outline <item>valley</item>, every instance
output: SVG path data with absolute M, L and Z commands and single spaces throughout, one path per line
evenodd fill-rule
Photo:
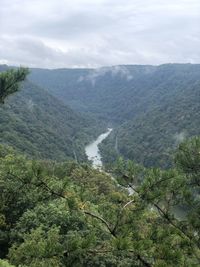
M 200 98 L 200 64 L 166 64 L 165 65 L 155 66 L 146 65 L 142 66 L 136 65 L 105 67 L 97 69 L 31 69 L 28 79 L 20 93 L 10 99 L 1 112 L 5 113 L 4 121 L 7 116 L 5 112 L 12 112 L 15 107 L 11 105 L 23 96 L 24 101 L 19 104 L 23 107 L 14 111 L 16 119 L 12 122 L 22 126 L 14 126 L 16 130 L 12 134 L 6 132 L 6 126 L 2 129 L 4 133 L 0 141 L 13 145 L 20 151 L 26 151 L 30 156 L 51 159 L 57 159 L 71 158 L 80 162 L 88 159 L 83 147 L 88 144 L 108 127 L 115 129 L 99 146 L 103 163 L 107 165 L 112 164 L 119 157 L 132 160 L 147 167 L 156 167 L 169 168 L 172 164 L 173 160 L 171 156 L 180 142 L 186 138 L 199 135 L 200 131 L 199 124 L 200 110 L 199 106 Z M 14 134 L 24 127 L 22 121 L 30 122 L 25 118 L 26 114 L 33 119 L 51 122 L 51 127 L 46 124 L 39 125 L 41 133 L 39 138 L 31 137 L 37 142 L 30 144 L 30 136 L 27 131 L 31 131 L 31 125 L 29 130 L 25 130 L 20 133 L 21 144 L 15 140 Z M 41 131 L 46 126 L 45 140 L 49 136 L 49 141 L 45 141 Z M 0 69 L 5 70 L 8 66 L 2 65 Z M 29 144 L 29 148 L 21 142 Z M 43 116 L 38 116 L 39 112 Z M 5 120 L 4 125 L 8 123 Z M 31 134 L 34 135 L 34 129 Z
M 1 183 L 0 236 L 0 263 L 5 267 L 8 261 L 15 266 L 35 267 L 74 266 L 134 266 L 138 267 L 151 266 L 198 266 L 199 240 L 199 166 L 200 160 L 199 117 L 199 96 L 200 91 L 199 74 L 200 69 L 198 65 L 168 65 L 159 67 L 147 66 L 128 66 L 109 68 L 100 72 L 96 70 L 35 70 L 37 75 L 29 77 L 14 95 L 6 97 L 0 108 L 0 179 Z M 15 71 L 6 66 L 2 66 L 2 70 L 9 70 L 0 77 L 2 93 L 6 87 L 6 83 L 12 82 Z M 61 86 L 55 88 L 56 83 Z M 54 77 L 55 72 L 59 79 Z
M 133 160 L 148 167 L 153 167 L 153 166 L 165 168 L 172 166 L 172 160 L 171 155 L 178 145 L 180 141 L 193 136 L 199 135 L 200 131 L 200 122 L 199 124 L 200 110 L 199 106 L 200 98 L 200 64 L 165 64 L 159 66 L 143 65 L 125 65 L 109 67 L 105 67 L 97 69 L 62 69 L 52 70 L 32 69 L 29 79 L 33 82 L 42 87 L 68 105 L 74 110 L 81 113 L 86 117 L 90 116 L 100 123 L 104 123 L 114 128 L 111 134 L 100 146 L 103 161 L 107 164 L 112 163 L 120 156 Z

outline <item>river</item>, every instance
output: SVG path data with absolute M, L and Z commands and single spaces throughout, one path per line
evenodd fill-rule
M 112 131 L 113 130 L 112 128 L 108 128 L 106 132 L 98 136 L 98 138 L 85 147 L 85 152 L 88 158 L 92 163 L 92 166 L 96 169 L 102 170 L 103 165 L 102 160 L 99 149 L 99 145 L 103 140 L 107 138 Z M 132 188 L 128 187 L 124 187 L 128 192 L 129 195 L 132 195 L 134 192 Z M 108 173 L 106 174 L 110 175 L 111 179 L 114 180 L 119 187 L 123 187 L 122 186 L 118 184 L 114 177 L 113 177 Z
M 102 159 L 100 154 L 99 147 L 98 147 L 101 142 L 108 137 L 108 135 L 112 132 L 112 128 L 108 128 L 106 132 L 98 136 L 98 138 L 85 147 L 85 152 L 88 158 L 92 163 L 92 166 L 97 169 L 101 169 L 103 166 Z

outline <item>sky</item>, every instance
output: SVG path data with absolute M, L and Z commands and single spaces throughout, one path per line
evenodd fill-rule
M 73 68 L 82 67 L 97 68 L 102 66 L 106 66 L 128 64 L 148 64 L 157 65 L 167 63 L 200 63 L 200 0 L 0 0 L 0 63 L 10 65 L 47 68 L 61 68 L 68 67 Z

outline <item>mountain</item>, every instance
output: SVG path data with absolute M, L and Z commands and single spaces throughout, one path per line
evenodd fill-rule
M 149 85 L 149 90 L 146 91 L 146 104 L 142 101 L 147 110 L 138 114 L 118 127 L 107 140 L 105 140 L 101 147 L 105 162 L 112 162 L 120 155 L 128 159 L 133 159 L 137 162 L 149 167 L 156 166 L 167 168 L 173 163 L 172 155 L 172 151 L 176 148 L 178 144 L 186 138 L 192 137 L 200 134 L 200 65 L 188 65 L 164 65 L 159 67 L 152 78 L 153 83 L 158 85 L 154 88 Z
M 4 105 L 0 106 L 0 143 L 11 145 L 19 151 L 25 153 L 34 158 L 61 160 L 68 158 L 75 159 L 79 161 L 85 161 L 86 159 L 84 148 L 85 144 L 89 142 L 99 134 L 102 130 L 101 126 L 96 123 L 93 119 L 85 118 L 65 105 L 42 88 L 40 88 L 27 80 L 23 85 L 22 89 L 16 94 L 8 98 L 8 99 Z M 1 67 L 1 70 L 5 70 L 5 67 Z
M 144 87 L 143 83 L 145 82 L 144 75 L 150 75 L 150 73 L 154 72 L 155 67 L 151 66 L 114 66 L 112 67 L 105 67 L 98 69 L 62 69 L 52 70 L 32 69 L 30 79 L 35 83 L 45 88 L 57 97 L 64 101 L 74 109 L 83 112 L 89 113 L 95 115 L 98 119 L 102 119 L 111 123 L 120 123 L 134 115 L 141 109 L 138 106 L 138 98 L 142 98 L 143 92 L 139 90 Z
M 121 155 L 127 158 L 133 159 L 147 166 L 161 166 L 166 167 L 170 165 L 171 160 L 169 154 L 182 138 L 200 134 L 199 106 L 200 76 L 200 65 L 186 64 L 165 64 L 158 66 L 141 66 L 135 65 L 107 67 L 98 69 L 65 69 L 49 70 L 33 69 L 30 78 L 34 82 L 46 88 L 50 92 L 78 111 L 92 114 L 99 120 L 103 120 L 110 123 L 115 128 L 111 136 L 106 140 L 102 146 L 102 151 L 105 162 L 113 161 L 117 156 Z
M 189 89 L 182 94 L 175 96 L 169 102 L 164 105 L 161 105 L 153 109 L 149 112 L 125 123 L 117 128 L 102 144 L 101 149 L 104 156 L 104 161 L 107 162 L 113 161 L 120 155 L 121 155 L 128 159 L 133 159 L 137 162 L 149 167 L 156 166 L 160 166 L 165 168 L 170 166 L 173 160 L 171 155 L 180 142 L 192 136 L 196 136 L 200 134 L 200 83 L 187 88 Z

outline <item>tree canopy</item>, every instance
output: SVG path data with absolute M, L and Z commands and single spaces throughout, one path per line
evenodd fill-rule
M 31 267 L 78 266 L 92 266 L 114 267 L 125 266 L 132 267 L 153 266 L 160 267 L 176 266 L 198 267 L 200 262 L 199 184 L 199 139 L 196 138 L 188 141 L 181 145 L 175 156 L 176 168 L 168 170 L 152 169 L 147 169 L 132 162 L 121 159 L 113 166 L 112 175 L 119 182 L 120 186 L 107 174 L 93 169 L 85 163 L 81 165 L 74 162 L 67 162 L 59 163 L 48 161 L 34 161 L 17 154 L 11 149 L 0 147 L 0 183 L 1 187 L 0 212 L 0 234 L 1 258 L 5 258 L 15 266 Z M 129 196 L 125 187 L 131 186 L 135 194 Z

